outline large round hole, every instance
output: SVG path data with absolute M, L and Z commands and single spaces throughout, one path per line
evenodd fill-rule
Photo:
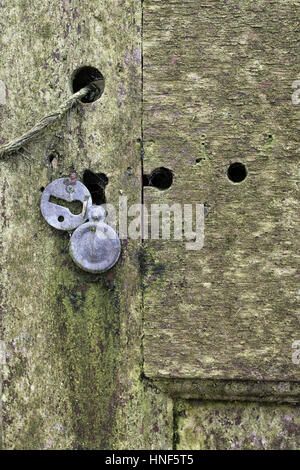
M 93 102 L 99 99 L 103 93 L 104 89 L 105 81 L 103 76 L 97 68 L 89 66 L 82 66 L 74 71 L 71 77 L 71 90 L 73 94 L 85 87 L 90 86 L 90 92 L 83 98 L 80 100 L 84 103 L 88 103 Z
M 238 183 L 242 181 L 246 178 L 247 174 L 247 171 L 245 165 L 239 162 L 235 162 L 230 165 L 227 171 L 227 175 L 230 181 L 235 182 L 233 183 Z
M 172 184 L 173 180 L 173 175 L 172 171 L 166 168 L 162 167 L 161 167 L 151 171 L 153 172 L 149 175 L 143 175 L 143 185 L 146 186 L 150 186 L 158 188 L 156 189 L 164 190 L 168 189 Z

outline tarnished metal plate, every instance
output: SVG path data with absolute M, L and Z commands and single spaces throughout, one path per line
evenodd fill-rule
M 60 178 L 55 180 L 47 186 L 43 192 L 41 200 L 41 212 L 46 221 L 53 227 L 60 230 L 74 230 L 88 219 L 88 214 L 92 204 L 92 199 L 89 191 L 81 182 L 77 181 L 72 184 L 70 178 Z M 60 205 L 50 202 L 51 196 L 68 202 L 79 201 L 86 204 L 82 214 L 77 215 L 73 214 L 69 209 Z
M 97 273 L 106 271 L 115 265 L 120 255 L 121 247 L 119 238 L 116 232 L 109 226 L 103 222 L 88 222 L 77 228 L 71 237 L 70 246 L 70 254 L 76 264 L 83 270 L 93 273 Z

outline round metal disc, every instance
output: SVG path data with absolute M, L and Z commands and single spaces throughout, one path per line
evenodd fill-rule
M 88 222 L 77 228 L 73 234 L 70 241 L 70 253 L 75 263 L 83 270 L 93 273 L 99 273 L 107 270 L 114 266 L 120 256 L 121 246 L 119 238 L 117 234 L 110 226 L 103 222 Z
M 73 230 L 85 222 L 88 218 L 88 213 L 92 205 L 92 199 L 90 193 L 84 184 L 78 181 L 72 184 L 69 178 L 60 178 L 55 180 L 44 189 L 41 200 L 41 212 L 46 221 L 53 227 L 60 230 Z M 61 205 L 49 201 L 51 196 L 68 202 L 79 201 L 83 203 L 83 213 L 78 215 L 73 215 L 69 209 Z

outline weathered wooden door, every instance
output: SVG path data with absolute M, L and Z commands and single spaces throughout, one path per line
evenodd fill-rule
M 202 203 L 204 207 L 204 244 L 186 247 L 189 240 L 177 235 L 165 240 L 146 240 L 147 252 L 144 299 L 144 372 L 160 388 L 175 397 L 202 400 L 235 400 L 299 404 L 300 395 L 299 338 L 299 108 L 297 97 L 299 22 L 299 2 L 258 2 L 240 1 L 212 2 L 146 0 L 144 4 L 143 47 L 143 119 L 144 173 L 150 175 L 162 168 L 172 171 L 174 181 L 144 188 L 145 204 L 167 204 L 175 226 L 176 211 L 188 204 Z M 187 406 L 186 417 L 179 418 L 179 446 L 238 448 L 246 445 L 247 437 L 235 429 L 231 422 L 243 422 L 243 417 L 238 418 L 241 408 L 227 405 L 207 407 L 199 401 Z M 261 442 L 253 442 L 250 446 L 285 446 L 281 440 L 273 440 L 257 429 Z M 230 423 L 231 438 L 217 421 L 215 412 Z M 293 445 L 299 446 L 299 429 Z M 254 425 L 252 415 L 248 423 L 250 430 Z M 209 443 L 214 428 L 216 437 Z
M 229 397 L 256 396 L 252 381 L 259 382 L 258 395 L 271 400 L 278 398 L 299 398 L 300 369 L 292 361 L 293 345 L 299 338 L 299 313 L 297 309 L 297 290 L 299 286 L 299 140 L 297 135 L 299 111 L 292 101 L 293 83 L 297 77 L 297 33 L 294 29 L 297 9 L 294 2 L 277 2 L 271 7 L 264 2 L 253 5 L 246 1 L 237 2 L 212 2 L 204 6 L 197 1 L 185 2 L 146 1 L 144 12 L 144 127 L 145 171 L 151 171 L 154 166 L 170 168 L 174 174 L 174 182 L 168 190 L 162 191 L 146 188 L 146 202 L 187 203 L 201 202 L 205 205 L 204 246 L 194 250 L 186 249 L 186 241 L 150 241 L 153 264 L 159 263 L 161 268 L 146 284 L 145 305 L 145 371 L 152 379 L 170 379 L 171 389 L 178 379 L 186 379 L 180 384 L 186 396 L 198 396 L 195 381 L 199 380 L 199 398 L 203 380 L 226 380 Z M 216 396 L 226 398 L 225 394 L 216 387 Z M 292 385 L 283 391 L 281 381 Z M 240 389 L 235 381 L 243 381 Z
M 299 448 L 299 389 L 300 371 L 294 346 L 300 340 L 299 321 L 295 303 L 299 297 L 297 251 L 299 218 L 297 214 L 299 105 L 292 95 L 296 91 L 299 2 L 218 2 L 143 0 L 51 1 L 51 7 L 31 1 L 3 0 L 0 6 L 0 146 L 24 132 L 42 116 L 55 108 L 91 73 L 101 73 L 106 83 L 100 100 L 82 104 L 21 151 L 0 161 L 1 191 L 1 409 L 2 447 L 6 449 L 69 448 L 136 449 Z M 151 211 L 151 204 L 204 204 L 204 245 L 200 250 L 186 251 L 186 240 L 122 240 L 122 258 L 110 272 L 96 276 L 76 268 L 68 253 L 69 235 L 51 228 L 42 218 L 39 207 L 42 190 L 51 180 L 68 175 L 73 168 L 92 190 L 95 201 L 119 205 L 119 196 L 127 197 L 128 206 L 143 201 Z M 90 172 L 103 183 L 96 190 L 89 178 Z M 246 171 L 246 179 L 232 182 Z

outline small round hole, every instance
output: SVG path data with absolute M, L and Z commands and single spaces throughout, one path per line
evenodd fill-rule
M 235 162 L 230 165 L 227 171 L 227 175 L 230 181 L 235 182 L 233 183 L 238 183 L 242 181 L 246 178 L 247 174 L 247 171 L 245 165 L 239 162 Z
M 172 184 L 173 180 L 173 176 L 172 171 L 166 168 L 162 167 L 157 169 L 156 169 L 152 172 L 151 177 L 151 185 L 161 190 L 165 190 L 169 188 Z
M 81 102 L 86 103 L 90 103 L 95 101 L 99 99 L 103 93 L 104 89 L 104 83 L 105 81 L 103 76 L 97 68 L 89 66 L 82 66 L 74 71 L 71 77 L 71 89 L 72 93 L 75 93 L 81 89 L 87 86 L 91 85 L 91 90 L 85 97 L 81 99 Z
M 63 216 L 59 216 L 58 219 L 59 222 L 63 222 L 64 221 L 64 217 Z
M 149 175 L 143 175 L 143 185 L 146 186 L 150 186 L 158 188 L 156 189 L 164 190 L 168 189 L 172 184 L 173 180 L 173 175 L 172 171 L 166 168 L 162 167 L 161 167 L 151 171 L 153 172 Z

